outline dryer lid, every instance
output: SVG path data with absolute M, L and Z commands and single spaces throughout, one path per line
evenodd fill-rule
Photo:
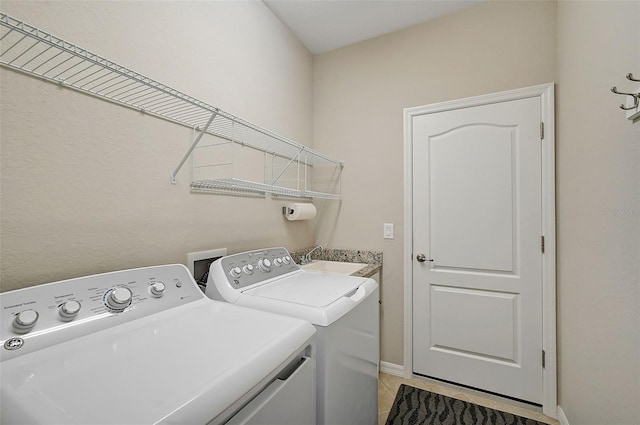
M 243 294 L 318 308 L 328 306 L 338 300 L 353 293 L 367 279 L 351 276 L 347 276 L 339 274 L 327 273 L 304 272 L 273 281 L 267 284 L 244 291 Z
M 250 391 L 312 338 L 316 330 L 308 323 L 289 317 L 241 308 L 235 305 L 204 299 L 162 312 L 143 320 L 137 320 L 2 362 L 0 372 L 2 383 L 1 402 L 3 406 L 0 423 L 111 424 L 120 423 L 143 424 L 167 423 L 180 424 L 207 423 L 222 414 Z

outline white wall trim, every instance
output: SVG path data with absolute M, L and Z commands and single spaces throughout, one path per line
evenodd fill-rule
M 413 218 L 412 214 L 413 208 L 413 188 L 412 165 L 413 158 L 412 149 L 412 137 L 413 131 L 412 120 L 414 114 L 411 109 L 404 109 L 404 116 L 404 218 L 404 262 L 403 267 L 404 285 L 404 327 L 403 331 L 404 337 L 404 378 L 410 379 L 413 373 L 413 343 L 412 334 L 413 316 L 412 257 L 413 235 Z
M 557 418 L 560 423 L 560 425 L 570 425 L 568 420 L 563 410 L 559 404 L 557 407 Z
M 386 373 L 392 375 L 401 377 L 405 377 L 405 374 L 404 367 L 401 365 L 396 364 L 384 361 L 380 361 L 380 372 Z
M 543 201 L 542 228 L 545 239 L 545 253 L 543 257 L 543 348 L 546 354 L 546 365 L 543 371 L 543 414 L 556 419 L 558 412 L 557 391 L 556 320 L 556 244 L 555 221 L 555 131 L 554 108 L 554 83 L 540 85 L 474 97 L 404 109 L 404 300 L 404 378 L 411 378 L 413 369 L 412 354 L 413 350 L 412 331 L 413 310 L 412 285 L 413 210 L 412 199 L 413 184 L 412 169 L 412 121 L 415 116 L 474 106 L 533 97 L 541 97 L 541 115 L 545 128 L 545 133 L 542 145 L 542 191 Z

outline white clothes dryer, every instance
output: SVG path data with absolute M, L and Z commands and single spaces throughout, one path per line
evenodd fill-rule
M 315 329 L 306 321 L 236 306 L 206 298 L 184 265 L 167 265 L 120 271 L 45 284 L 0 294 L 0 424 L 94 424 L 98 425 L 203 424 L 214 425 L 315 424 L 316 412 L 314 340 Z
M 304 271 L 295 264 L 285 248 L 269 248 L 226 256 L 211 264 L 206 290 L 206 296 L 238 305 L 300 318 L 308 321 L 316 327 L 317 371 L 317 423 L 327 425 L 375 425 L 378 420 L 379 322 L 379 285 L 372 279 L 339 274 Z

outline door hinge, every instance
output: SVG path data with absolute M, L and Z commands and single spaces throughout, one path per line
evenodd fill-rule
M 542 350 L 542 367 L 545 368 L 546 362 L 546 358 L 545 360 L 546 354 L 544 350 Z
M 545 237 L 543 236 L 541 236 L 541 252 L 544 253 L 545 251 Z
M 540 139 L 543 140 L 544 138 L 544 122 L 540 122 Z

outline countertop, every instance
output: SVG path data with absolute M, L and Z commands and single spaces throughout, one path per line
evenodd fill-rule
M 319 249 L 312 253 L 311 260 L 318 260 L 333 261 L 355 263 L 366 263 L 368 266 L 352 274 L 353 276 L 366 277 L 370 277 L 381 271 L 383 263 L 383 252 L 375 251 L 344 249 L 335 249 L 325 248 Z M 311 250 L 313 246 L 300 251 L 290 252 L 293 260 L 299 265 L 301 257 Z

